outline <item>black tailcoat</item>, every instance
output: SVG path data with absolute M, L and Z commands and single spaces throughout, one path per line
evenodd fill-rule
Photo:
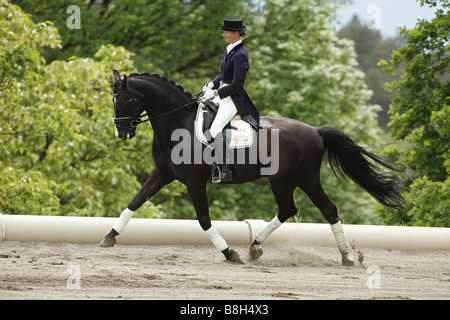
M 218 96 L 222 99 L 231 96 L 237 108 L 238 112 L 244 120 L 250 123 L 255 129 L 259 129 L 260 119 L 260 115 L 250 98 L 244 89 L 244 83 L 249 67 L 248 53 L 242 42 L 228 53 L 226 49 L 221 62 L 221 74 L 213 80 L 214 85 L 214 89 L 218 89 Z M 221 81 L 229 85 L 219 89 L 220 83 Z

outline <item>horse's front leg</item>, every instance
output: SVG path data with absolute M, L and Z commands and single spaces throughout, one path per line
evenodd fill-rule
M 203 230 L 204 230 L 208 237 L 217 249 L 224 254 L 225 258 L 229 261 L 237 263 L 243 263 L 236 251 L 230 249 L 226 242 L 222 237 L 212 225 L 209 215 L 209 208 L 207 199 L 206 188 L 206 183 L 202 183 L 186 184 L 190 197 L 196 211 L 198 220 Z
M 144 203 L 158 192 L 160 189 L 174 180 L 173 178 L 163 173 L 157 168 L 155 168 L 148 179 L 145 183 L 141 189 L 129 204 L 127 208 L 121 213 L 118 219 L 114 224 L 110 232 L 104 238 L 100 244 L 101 247 L 113 247 L 116 241 L 115 237 L 121 233 L 124 229 L 131 218 L 134 214 L 137 209 L 141 207 L 143 203 Z

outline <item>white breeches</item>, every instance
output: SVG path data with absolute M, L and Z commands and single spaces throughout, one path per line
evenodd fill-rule
M 220 131 L 221 133 L 223 129 L 231 120 L 238 112 L 236 107 L 231 97 L 229 96 L 221 100 L 219 96 L 212 100 L 219 105 L 219 108 L 216 116 L 211 126 L 210 130 L 211 138 L 215 138 Z

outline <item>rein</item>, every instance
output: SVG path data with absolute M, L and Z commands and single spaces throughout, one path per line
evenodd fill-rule
M 200 96 L 204 93 L 202 91 L 194 95 L 193 101 L 171 110 L 162 113 L 158 115 L 149 115 L 148 109 L 140 104 L 127 84 L 126 89 L 121 91 L 117 93 L 113 93 L 113 101 L 115 104 L 115 97 L 119 95 L 124 93 L 128 93 L 130 97 L 128 101 L 130 106 L 130 110 L 131 116 L 125 117 L 114 117 L 114 122 L 119 129 L 121 127 L 129 131 L 132 130 L 142 123 L 174 113 L 193 104 L 198 102 Z M 134 104 L 136 104 L 140 107 L 146 112 L 145 114 L 136 116 L 134 113 Z M 125 122 L 126 122 L 131 120 L 130 127 L 119 124 Z M 147 119 L 143 120 L 141 119 L 147 116 Z M 116 84 L 114 84 L 110 87 L 112 87 Z

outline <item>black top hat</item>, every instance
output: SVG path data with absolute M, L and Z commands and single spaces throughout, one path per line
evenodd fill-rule
M 243 20 L 239 18 L 225 18 L 224 20 L 224 24 L 219 28 L 223 30 L 235 31 L 239 31 L 246 30 L 246 26 L 243 25 Z

